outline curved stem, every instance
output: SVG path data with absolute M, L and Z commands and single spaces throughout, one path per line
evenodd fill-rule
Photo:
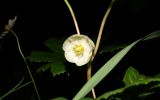
M 81 35 L 80 34 L 80 32 L 77 21 L 73 11 L 72 8 L 67 0 L 64 0 L 71 14 L 76 28 L 77 34 Z
M 92 63 L 95 56 L 98 50 L 99 46 L 103 31 L 105 23 L 106 23 L 106 19 L 107 19 L 112 7 L 114 2 L 116 1 L 114 0 L 112 0 L 109 6 L 109 7 L 106 12 L 101 23 L 101 24 L 98 35 L 96 45 L 93 53 L 93 57 L 92 57 L 90 62 L 88 63 L 87 74 L 87 79 L 88 81 L 91 77 L 91 70 L 92 68 L 91 63 Z M 92 88 L 92 93 L 94 100 L 96 97 L 95 90 L 93 89 Z
M 106 23 L 106 19 L 107 19 L 112 7 L 114 2 L 116 1 L 114 0 L 112 0 L 109 6 L 109 7 L 106 12 L 101 23 L 101 24 L 98 35 L 95 48 L 94 51 L 92 60 L 93 60 L 98 50 L 100 42 L 102 35 L 105 23 Z
M 41 99 L 38 92 L 34 79 L 29 67 L 25 58 L 25 57 L 22 52 L 21 49 L 20 45 L 19 40 L 16 34 L 13 30 L 10 30 L 10 31 L 15 37 L 17 42 L 19 53 L 20 51 L 20 54 L 22 57 L 26 65 L 28 71 L 33 84 L 35 90 L 38 98 L 38 100 L 42 100 Z

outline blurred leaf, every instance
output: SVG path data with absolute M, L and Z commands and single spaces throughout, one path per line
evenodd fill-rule
M 92 98 L 81 98 L 83 99 L 79 99 L 82 100 L 96 100 Z
M 0 97 L 0 100 L 2 100 L 7 96 L 19 89 L 29 84 L 27 83 L 22 86 L 20 86 L 22 83 L 24 79 L 24 77 L 22 77 L 22 78 L 18 83 L 17 85 L 16 85 L 10 90 L 6 93 Z M 29 81 L 29 83 L 30 83 L 30 82 Z
M 56 98 L 50 99 L 53 100 L 69 100 L 63 97 L 58 97 Z
M 45 40 L 45 44 L 48 48 L 54 52 L 58 53 L 63 54 L 62 46 L 65 39 L 66 38 L 52 38 L 48 39 L 46 42 Z
M 105 46 L 98 52 L 101 54 L 109 52 L 113 52 L 113 51 L 125 48 L 128 44 L 129 46 L 129 43 L 119 44 L 121 43 L 117 43 L 115 44 L 111 44 L 107 46 Z M 148 40 L 156 38 L 159 38 L 160 36 L 159 32 L 160 34 L 160 30 L 156 30 L 158 31 L 155 31 L 148 35 L 143 38 L 142 41 Z
M 124 82 L 126 86 L 135 85 L 143 84 L 147 84 L 154 81 L 160 81 L 160 76 L 159 78 L 157 77 L 148 77 L 141 74 L 136 70 L 132 67 L 129 67 L 125 74 L 123 81 Z
M 149 96 L 147 95 L 152 95 L 153 93 L 154 92 L 150 92 L 148 93 L 142 93 L 138 96 L 140 97 L 144 97 L 142 98 Z
M 141 41 L 149 40 L 153 39 L 158 38 L 160 37 L 160 30 L 159 30 L 152 32 L 153 33 L 146 35 L 148 36 L 143 37 L 143 40 Z
M 128 3 L 128 7 L 130 7 L 132 12 L 134 12 L 136 14 L 144 13 L 144 12 L 148 11 L 148 9 L 149 5 L 147 0 L 127 0 Z
M 141 74 L 135 69 L 133 67 L 129 67 L 126 72 L 124 76 L 124 79 L 123 80 L 126 85 L 125 87 L 121 88 L 108 92 L 97 98 L 97 100 L 105 99 L 107 100 L 110 96 L 118 94 L 124 94 L 124 93 L 126 90 L 128 94 L 126 95 L 133 95 L 139 97 L 137 96 L 141 97 L 144 96 L 142 97 L 147 96 L 152 94 L 156 91 L 153 90 L 154 87 L 154 89 L 156 88 L 160 88 L 160 77 L 151 77 L 145 76 Z M 133 91 L 131 92 L 128 91 Z M 154 85 L 153 83 L 154 81 Z
M 126 86 L 132 85 L 133 84 L 139 80 L 143 79 L 146 77 L 142 75 L 140 75 L 138 71 L 132 67 L 129 67 L 127 70 L 123 79 L 123 83 L 124 82 Z
M 53 62 L 46 64 L 43 66 L 37 69 L 37 72 L 44 71 L 50 68 L 51 71 L 53 75 L 54 76 L 58 75 L 62 73 L 65 73 L 66 71 L 64 63 L 60 61 L 56 62 Z
M 159 30 L 154 32 L 153 32 L 150 34 L 134 42 L 126 47 L 120 51 L 115 55 L 105 64 L 96 72 L 93 76 L 81 89 L 75 96 L 73 99 L 74 100 L 78 100 L 82 98 L 90 92 L 104 77 L 109 74 L 109 73 L 121 60 L 129 51 L 129 50 L 139 42 L 145 40 L 152 39 L 156 38 L 160 36 L 160 32 Z M 150 81 L 152 80 L 148 80 L 146 81 Z M 144 82 L 143 80 L 142 82 Z
M 63 55 L 49 52 L 41 51 L 32 51 L 30 56 L 26 58 L 30 60 L 30 61 L 41 62 L 54 62 L 52 61 L 56 62 L 55 61 L 63 60 Z
M 119 93 L 122 93 L 126 88 L 125 86 L 124 88 L 120 88 L 112 91 L 107 92 L 97 98 L 96 100 L 103 100 L 101 99 L 106 100 L 111 96 Z
M 113 51 L 125 48 L 127 45 L 130 45 L 128 44 L 111 44 L 108 46 L 106 46 L 102 48 L 99 52 L 101 54 L 109 52 L 113 52 Z

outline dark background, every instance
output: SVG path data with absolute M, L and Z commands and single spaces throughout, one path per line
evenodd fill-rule
M 57 0 L 53 1 L 49 0 L 41 1 L 33 1 L 29 0 L 25 1 L 4 1 L 0 0 L 0 32 L 2 32 L 9 19 L 14 18 L 15 15 L 18 18 L 15 26 L 13 29 L 16 33 L 18 35 L 22 50 L 25 56 L 29 56 L 32 50 L 42 50 L 46 49 L 43 43 L 46 40 L 51 37 L 58 37 L 69 36 L 76 33 L 76 31 L 69 11 L 63 0 Z M 102 40 L 104 40 L 103 45 L 107 45 L 107 46 L 111 43 L 122 43 L 135 41 L 141 37 L 146 35 L 156 30 L 160 29 L 160 17 L 159 13 L 160 11 L 159 0 L 116 0 L 116 1 L 106 23 L 103 35 Z M 133 49 L 130 52 L 108 76 L 97 87 L 97 96 L 107 91 L 115 89 L 119 87 L 123 86 L 122 79 L 125 71 L 129 66 L 133 66 L 139 70 L 142 73 L 146 75 L 154 75 L 159 73 L 159 61 L 160 42 L 158 39 L 145 42 L 138 45 Z M 72 98 L 85 83 L 85 74 L 83 71 L 87 70 L 84 67 L 76 69 L 70 72 L 70 77 L 66 74 L 58 76 L 53 78 L 51 72 L 47 71 L 43 73 L 36 73 L 37 66 L 31 64 L 31 69 L 37 83 L 38 89 L 43 100 L 47 100 L 53 97 L 62 96 L 69 98 Z M 26 77 L 24 83 L 29 81 L 30 79 L 24 63 L 18 51 L 17 47 L 16 40 L 13 35 L 9 34 L 0 40 L 0 95 L 4 94 L 18 82 L 22 76 Z M 95 38 L 98 34 L 99 27 L 104 14 L 111 0 L 69 0 L 70 3 L 74 11 L 80 28 L 81 34 L 85 34 L 90 37 Z M 28 85 L 28 86 L 12 94 L 5 99 L 7 100 L 32 100 L 32 98 L 36 96 L 32 85 Z M 109 53 L 102 55 L 98 55 L 94 64 L 98 67 L 93 69 L 93 73 L 97 70 L 110 58 L 115 54 L 113 53 Z

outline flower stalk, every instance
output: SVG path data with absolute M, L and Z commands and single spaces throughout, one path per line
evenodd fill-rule
M 91 62 L 94 58 L 98 50 L 100 42 L 102 35 L 105 24 L 108 17 L 110 13 L 112 7 L 115 1 L 116 0 L 112 0 L 105 14 L 101 23 L 101 24 L 98 35 L 95 48 L 94 50 L 93 57 L 91 60 Z
M 3 34 L 6 34 L 10 32 L 14 35 L 16 39 L 19 52 L 23 59 L 26 65 L 28 71 L 31 79 L 36 93 L 38 98 L 38 100 L 41 100 L 40 96 L 38 92 L 38 89 L 37 88 L 32 74 L 25 58 L 25 57 L 22 52 L 21 49 L 18 37 L 14 31 L 12 29 L 15 24 L 16 20 L 17 20 L 17 16 L 13 19 L 9 19 L 8 23 L 9 24 L 5 25 L 5 32 L 4 30 Z
M 20 51 L 20 54 L 22 57 L 25 63 L 29 74 L 33 84 L 35 91 L 37 95 L 38 100 L 41 100 L 37 87 L 32 74 L 26 60 L 25 57 L 22 52 L 20 46 L 19 40 L 16 34 L 13 30 L 10 30 L 10 31 L 15 37 L 17 42 L 19 53 Z
M 70 12 L 74 22 L 76 30 L 78 35 L 80 35 L 80 31 L 78 25 L 75 15 L 71 6 L 67 0 L 64 0 Z
M 99 46 L 103 31 L 106 21 L 110 12 L 114 2 L 116 1 L 114 0 L 112 0 L 103 18 L 101 24 L 98 35 L 95 48 L 91 59 L 90 62 L 89 64 L 88 62 L 87 73 L 87 80 L 91 79 L 92 75 L 92 63 L 95 57 L 98 50 Z M 92 94 L 94 99 L 96 99 L 96 94 L 94 89 L 92 89 Z
M 98 50 L 99 46 L 103 31 L 105 23 L 106 23 L 106 19 L 107 19 L 112 7 L 114 2 L 116 1 L 114 0 L 112 0 L 102 20 L 98 35 L 96 43 L 96 46 L 90 45 L 86 45 L 88 44 L 95 44 L 89 39 L 88 38 L 88 37 L 83 35 L 80 35 L 80 33 L 76 19 L 76 18 L 73 11 L 71 6 L 70 5 L 67 0 L 64 0 L 66 4 L 69 9 L 73 19 L 77 32 L 78 35 L 83 36 L 82 38 L 84 39 L 81 39 L 85 41 L 85 38 L 87 37 L 88 42 L 85 42 L 79 41 L 79 39 L 76 40 L 76 35 L 74 35 L 70 37 L 65 41 L 63 45 L 63 49 L 65 52 L 65 56 L 68 61 L 74 63 L 76 63 L 77 66 L 81 66 L 87 63 L 88 63 L 87 66 L 87 81 L 91 79 L 92 73 L 91 75 L 92 67 L 92 63 L 95 57 Z M 94 99 L 96 98 L 96 94 L 94 89 L 92 89 L 92 95 Z M 84 52 L 86 48 L 82 47 L 85 45 L 90 46 L 88 47 L 87 48 L 91 48 L 85 53 Z M 82 58 L 83 55 L 83 59 L 79 59 Z M 84 56 L 83 53 L 84 54 L 86 55 Z M 74 56 L 76 57 L 71 57 Z M 79 56 L 80 54 L 81 56 Z M 86 59 L 87 57 L 87 61 Z M 91 54 L 93 55 L 90 55 Z

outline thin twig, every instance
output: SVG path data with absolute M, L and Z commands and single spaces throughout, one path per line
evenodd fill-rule
M 72 8 L 67 0 L 64 0 L 71 14 L 76 28 L 77 34 L 81 35 L 80 34 L 80 31 L 78 25 L 75 15 L 72 9 Z
M 41 100 L 40 96 L 37 89 L 33 76 L 28 65 L 24 55 L 23 54 L 21 50 L 21 49 L 20 45 L 19 40 L 16 34 L 13 30 L 10 30 L 10 31 L 15 37 L 17 42 L 19 53 L 20 51 L 20 54 L 22 57 L 26 65 L 28 71 L 33 84 L 35 90 L 38 98 L 38 100 Z

